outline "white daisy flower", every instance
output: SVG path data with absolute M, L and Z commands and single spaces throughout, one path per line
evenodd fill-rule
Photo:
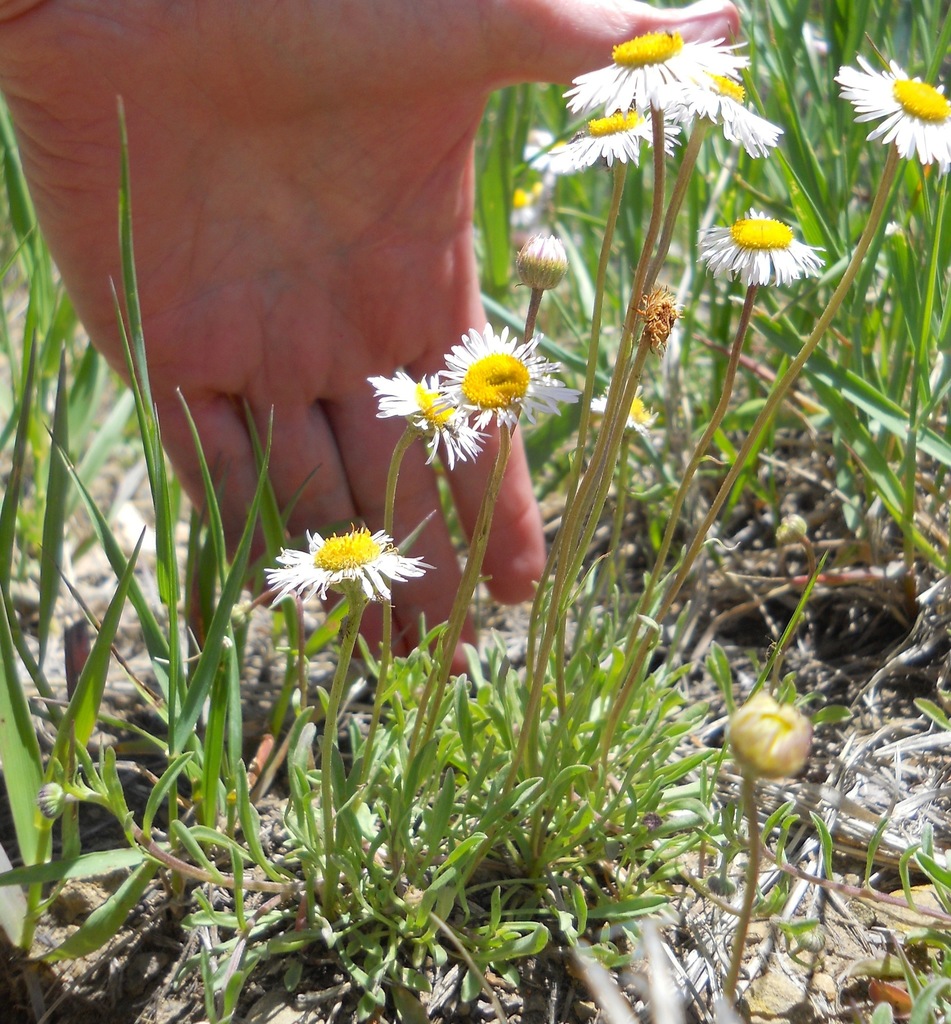
M 680 33 L 659 31 L 645 34 L 613 47 L 611 66 L 581 75 L 574 80 L 574 87 L 566 93 L 569 109 L 576 113 L 602 108 L 607 114 L 634 109 L 642 113 L 653 104 L 664 86 L 673 83 L 702 84 L 705 73 L 733 77 L 749 63 L 747 58 L 732 52 L 736 47 L 721 45 L 723 40 L 700 42 L 685 42 Z
M 704 86 L 689 85 L 673 87 L 663 93 L 662 104 L 676 120 L 688 125 L 696 116 L 722 126 L 724 137 L 729 141 L 743 146 L 752 158 L 766 156 L 771 148 L 775 147 L 783 130 L 745 107 L 745 90 L 740 84 L 724 76 L 707 74 Z
M 445 459 L 451 472 L 457 460 L 461 462 L 474 460 L 481 451 L 481 441 L 485 437 L 469 424 L 467 414 L 457 407 L 439 389 L 437 376 L 424 377 L 418 382 L 403 371 L 398 371 L 393 378 L 379 376 L 368 378 L 379 400 L 378 418 L 402 416 L 426 439 L 429 456 L 427 463 L 432 462 L 442 440 Z
M 551 160 L 550 166 L 557 173 L 569 173 L 582 170 L 602 160 L 609 167 L 616 161 L 638 165 L 641 145 L 652 145 L 652 127 L 650 119 L 634 111 L 626 113 L 619 112 L 590 120 Z M 676 137 L 680 131 L 679 126 L 665 119 L 664 134 L 664 147 L 667 155 L 672 155 Z
M 443 372 L 444 386 L 454 404 L 475 415 L 475 425 L 481 429 L 494 419 L 514 429 L 522 412 L 532 423 L 537 411 L 558 412 L 558 402 L 575 402 L 580 393 L 550 375 L 559 367 L 536 353 L 540 336 L 522 344 L 514 337 L 509 340 L 507 326 L 498 337 L 487 323 L 482 334 L 473 328 L 462 339 L 463 344 L 454 346 L 447 360 L 447 370 Z
M 841 67 L 835 79 L 841 86 L 841 97 L 851 102 L 857 113 L 856 122 L 884 119 L 867 137 L 868 141 L 881 137 L 884 145 L 894 142 L 901 157 L 910 159 L 916 155 L 923 164 L 937 163 L 941 173 L 947 173 L 951 167 L 951 102 L 943 93 L 943 87 L 936 88 L 916 78 L 910 80 L 897 63 L 891 60 L 888 71 L 877 72 L 861 57 L 857 57 L 862 72 L 850 67 Z
M 290 549 L 282 550 L 276 561 L 283 567 L 266 570 L 268 587 L 279 591 L 273 603 L 278 603 L 291 594 L 298 594 L 303 601 L 315 596 L 325 600 L 329 588 L 345 592 L 352 587 L 359 587 L 369 600 L 388 601 L 391 597 L 387 581 L 403 581 L 409 578 L 422 576 L 428 566 L 421 558 L 402 557 L 389 536 L 381 530 L 372 534 L 364 527 L 352 529 L 350 533 L 323 538 L 319 533 L 308 534 L 309 552 Z
M 747 215 L 729 227 L 718 227 L 707 230 L 700 238 L 700 256 L 715 276 L 739 276 L 745 285 L 766 285 L 774 277 L 776 284 L 785 284 L 804 276 L 817 274 L 823 264 L 816 248 L 805 245 L 794 238 L 792 230 L 782 222 L 750 210 Z
M 626 422 L 626 429 L 638 434 L 646 439 L 650 437 L 650 429 L 657 420 L 657 413 L 646 406 L 641 396 L 641 389 L 639 386 L 632 401 Z M 607 395 L 592 399 L 590 410 L 596 415 L 603 416 L 606 410 L 607 402 Z

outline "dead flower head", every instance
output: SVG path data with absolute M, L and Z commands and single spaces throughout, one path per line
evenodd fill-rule
M 684 314 L 683 307 L 674 302 L 674 293 L 661 287 L 644 296 L 638 309 L 638 314 L 644 322 L 644 333 L 650 344 L 650 350 L 656 355 L 663 355 L 667 347 L 667 341 L 678 320 Z
M 674 302 L 673 295 L 666 287 L 659 287 L 643 298 L 637 313 L 644 322 L 644 333 L 650 345 L 651 352 L 662 356 L 665 352 L 669 336 L 677 319 L 682 315 L 682 308 Z

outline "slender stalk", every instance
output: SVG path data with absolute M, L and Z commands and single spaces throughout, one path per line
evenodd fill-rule
M 565 517 L 570 515 L 584 462 L 584 453 L 590 421 L 590 408 L 596 381 L 605 288 L 611 249 L 626 178 L 627 163 L 616 162 L 614 166 L 613 187 L 598 264 L 584 387 L 580 405 L 580 419 L 576 446 L 567 484 L 562 527 L 557 533 L 550 548 L 534 597 L 529 626 L 526 663 L 530 666 L 536 664 L 536 644 L 538 631 L 549 594 L 548 582 L 561 556 L 563 538 L 567 535 L 564 527 Z
M 775 383 L 752 427 L 694 536 L 674 577 L 671 581 L 653 618 L 658 623 L 668 614 L 691 571 L 710 530 L 756 445 L 827 330 L 853 283 L 887 207 L 889 193 L 900 159 L 894 144 L 889 151 L 878 189 L 873 200 L 868 220 L 850 261 L 826 308 L 797 356 Z M 628 656 L 631 663 L 621 688 L 622 693 L 630 693 L 645 664 L 653 645 L 645 641 L 634 645 L 635 634 L 632 630 Z M 624 702 L 619 699 L 617 703 L 618 715 L 624 714 Z M 606 746 L 602 746 L 602 755 L 606 756 Z
M 642 629 L 642 615 L 647 614 L 654 596 L 654 591 L 663 571 L 691 483 L 706 453 L 710 443 L 728 411 L 745 338 L 750 323 L 758 286 L 751 285 L 748 289 L 731 350 L 718 403 L 703 434 L 695 447 L 675 496 L 663 538 L 655 559 L 653 570 L 647 578 L 644 591 L 637 604 L 627 642 L 628 659 L 631 658 Z M 637 674 L 627 672 L 605 729 L 601 750 L 602 760 L 607 760 L 617 725 L 625 713 L 626 705 L 637 679 Z
M 598 435 L 590 463 L 582 475 L 575 493 L 569 494 L 562 520 L 544 631 L 537 649 L 529 651 L 528 672 L 529 699 L 525 722 L 507 782 L 507 789 L 513 785 L 527 749 L 535 756 L 534 744 L 529 742 L 540 707 L 547 665 L 566 605 L 566 595 L 577 573 L 607 496 L 626 426 L 627 418 L 647 352 L 642 344 L 634 354 L 634 336 L 651 254 L 660 230 L 664 206 L 665 178 L 664 129 L 662 112 L 652 108 L 654 190 L 651 216 L 636 269 L 622 332 L 616 370 L 608 391 L 603 427 Z
M 364 747 L 361 783 L 366 782 L 374 742 L 386 697 L 388 673 L 392 658 L 392 604 L 388 601 L 383 603 L 381 652 L 372 715 Z M 394 529 L 395 499 L 401 464 L 406 453 L 420 435 L 418 430 L 410 424 L 404 432 L 394 451 L 389 468 L 385 494 L 384 515 L 384 532 L 392 539 Z
M 320 776 L 324 850 L 325 856 L 324 912 L 328 920 L 333 919 L 336 890 L 334 812 L 332 774 L 333 753 L 337 747 L 337 719 L 349 668 L 360 625 L 368 600 L 360 585 L 356 584 L 347 588 L 346 596 L 349 604 L 349 609 L 344 624 L 337 664 L 329 693 L 321 746 L 321 769 Z
M 744 896 L 737 922 L 729 970 L 724 986 L 724 997 L 731 1004 L 735 1004 L 740 969 L 742 965 L 745 943 L 752 915 L 756 894 L 760 863 L 760 836 L 754 782 L 747 774 L 743 773 L 741 786 L 742 802 L 748 829 L 748 858 Z
M 544 290 L 539 288 L 532 288 L 531 295 L 524 328 L 522 339 L 523 344 L 531 340 L 534 336 L 536 320 Z
M 584 461 L 584 453 L 590 420 L 590 407 L 594 395 L 603 311 L 603 301 L 610 253 L 626 180 L 627 163 L 616 162 L 613 169 L 613 188 L 598 265 L 584 389 L 581 399 L 580 418 L 574 460 L 572 464 L 567 493 L 569 498 L 574 495 Z
M 707 134 L 711 122 L 701 118 L 696 123 L 683 154 L 667 211 L 656 253 L 650 265 L 644 290 L 651 290 L 667 255 L 676 223 L 702 143 Z
M 436 726 L 436 714 L 441 704 L 450 674 L 452 659 L 462 633 L 472 598 L 480 577 L 493 514 L 512 447 L 512 428 L 502 423 L 499 433 L 499 449 L 492 472 L 486 487 L 471 540 L 469 554 L 446 627 L 440 638 L 433 665 L 421 696 L 410 742 L 409 759 L 414 758 L 422 745 L 430 739 Z
M 628 488 L 630 472 L 630 432 L 626 431 L 624 435 L 618 463 L 616 492 L 616 503 L 608 549 L 609 555 L 608 559 L 607 588 L 609 593 L 617 582 L 617 559 L 612 555 L 619 549 L 627 508 Z
M 776 382 L 708 510 L 689 547 L 682 564 L 665 595 L 658 614 L 661 618 L 668 612 L 687 578 L 709 530 L 729 496 L 752 451 L 822 338 L 852 285 L 886 209 L 888 194 L 898 166 L 899 157 L 896 149 L 892 145 L 885 165 L 883 176 L 873 202 L 868 221 L 840 282 L 823 313 L 799 353 Z

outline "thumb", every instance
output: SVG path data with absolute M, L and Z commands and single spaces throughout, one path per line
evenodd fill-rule
M 736 8 L 729 0 L 704 0 L 679 9 L 659 8 L 630 0 L 510 0 L 500 5 L 500 44 L 494 48 L 504 65 L 497 69 L 502 82 L 541 81 L 568 83 L 579 74 L 609 65 L 613 46 L 637 35 L 653 31 L 678 30 L 689 40 L 733 40 L 738 32 L 739 20 Z

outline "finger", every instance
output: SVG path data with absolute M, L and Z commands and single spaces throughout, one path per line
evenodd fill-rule
M 292 536 L 352 520 L 357 515 L 334 439 L 319 404 L 303 405 L 274 410 L 251 410 L 261 451 L 266 447 L 269 425 L 272 421 L 269 477 L 280 510 L 291 510 L 287 527 Z M 258 471 L 245 408 L 229 395 L 191 396 L 187 401 L 217 490 L 226 540 L 232 548 L 242 535 L 257 485 Z M 194 442 L 178 396 L 173 403 L 157 401 L 164 445 L 190 497 L 200 507 L 205 504 L 204 486 Z
M 498 28 L 505 42 L 492 50 L 509 66 L 502 69 L 503 81 L 537 80 L 567 83 L 579 74 L 609 64 L 614 44 L 636 35 L 658 30 L 679 30 L 689 40 L 733 40 L 739 31 L 739 18 L 735 7 L 727 0 L 706 0 L 678 9 L 669 9 L 627 0 L 515 0 L 501 9 L 506 12 Z

